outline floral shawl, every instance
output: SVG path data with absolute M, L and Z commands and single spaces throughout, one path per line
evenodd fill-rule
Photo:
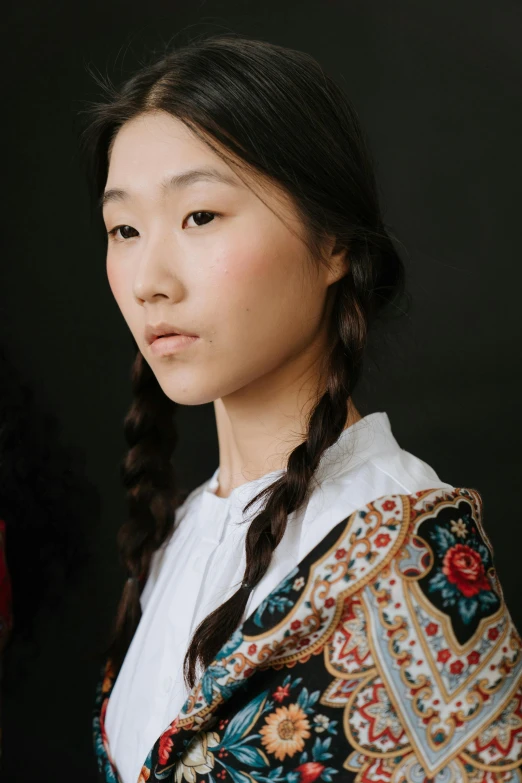
M 179 783 L 406 783 L 522 783 L 522 642 L 508 612 L 494 568 L 491 545 L 482 526 L 483 501 L 477 490 L 466 488 L 434 488 L 410 494 L 390 494 L 377 498 L 338 523 L 237 628 L 190 692 L 182 709 L 157 739 L 145 760 L 137 783 L 164 781 Z M 94 741 L 102 783 L 121 781 L 111 758 L 103 721 L 114 680 L 109 660 L 98 685 L 94 721 Z

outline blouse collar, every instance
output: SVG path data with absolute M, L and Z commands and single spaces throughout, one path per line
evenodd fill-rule
M 336 441 L 324 451 L 314 477 L 317 482 L 322 483 L 336 478 L 376 454 L 390 448 L 400 448 L 392 433 L 389 418 L 385 411 L 368 414 L 344 430 Z M 283 473 L 284 469 L 274 470 L 256 479 L 246 482 L 232 490 L 229 496 L 225 498 L 214 495 L 219 483 L 219 465 L 208 481 L 204 484 L 202 493 L 204 502 L 222 514 L 226 511 L 241 516 L 243 507 L 259 492 Z M 247 512 L 250 517 L 255 510 L 252 506 Z

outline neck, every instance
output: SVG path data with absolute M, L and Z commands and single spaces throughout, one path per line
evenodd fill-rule
M 306 437 L 307 418 L 317 400 L 318 379 L 316 373 L 300 371 L 287 365 L 277 372 L 277 377 L 264 376 L 261 381 L 256 381 L 255 390 L 247 387 L 214 402 L 219 448 L 219 485 L 214 493 L 220 497 L 228 497 L 234 488 L 261 477 L 270 472 L 286 468 L 288 456 Z M 346 428 L 362 418 L 350 398 L 347 402 Z

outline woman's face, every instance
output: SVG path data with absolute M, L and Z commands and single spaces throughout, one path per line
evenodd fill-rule
M 202 404 L 231 395 L 267 377 L 277 377 L 278 371 L 310 351 L 324 331 L 324 308 L 328 286 L 345 272 L 311 265 L 305 244 L 300 238 L 302 231 L 289 199 L 276 186 L 267 183 L 261 193 L 275 213 L 237 176 L 233 170 L 179 120 L 164 112 L 154 112 L 129 121 L 119 131 L 114 142 L 105 191 L 124 191 L 107 199 L 103 212 L 106 229 L 110 232 L 107 256 L 107 273 L 112 292 L 138 346 L 167 396 L 180 404 Z M 145 329 L 164 321 L 199 338 L 170 355 L 158 356 L 147 342 Z M 169 187 L 160 187 L 161 182 L 194 170 L 211 168 L 230 182 L 200 177 Z

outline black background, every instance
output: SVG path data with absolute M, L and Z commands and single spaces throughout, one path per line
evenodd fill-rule
M 117 83 L 132 73 L 151 50 L 168 42 L 181 43 L 192 35 L 229 30 L 309 52 L 336 78 L 354 103 L 373 147 L 386 220 L 403 244 L 413 306 L 408 318 L 374 341 L 363 382 L 355 396 L 363 413 L 385 409 L 400 445 L 431 464 L 445 482 L 478 489 L 484 500 L 486 529 L 493 544 L 506 599 L 518 627 L 522 629 L 520 404 L 521 266 L 520 240 L 522 12 L 519 2 L 380 1 L 190 2 L 72 2 L 24 0 L 8 7 L 3 50 L 4 64 L 2 146 L 4 209 L 0 299 L 3 344 L 42 405 L 58 417 L 64 439 L 84 460 L 85 479 L 100 498 L 100 512 L 85 520 L 89 559 L 65 595 L 62 610 L 42 610 L 31 641 L 13 645 L 9 656 L 26 663 L 5 671 L 11 678 L 3 706 L 3 781 L 88 782 L 97 779 L 91 737 L 91 713 L 98 667 L 96 656 L 105 641 L 122 581 L 114 537 L 126 511 L 118 466 L 125 450 L 121 423 L 130 402 L 131 341 L 106 279 L 104 249 L 93 229 L 86 185 L 78 159 L 79 110 L 100 94 L 87 68 L 108 74 Z M 213 473 L 218 456 L 212 404 L 181 410 L 178 476 L 187 487 L 195 487 Z

